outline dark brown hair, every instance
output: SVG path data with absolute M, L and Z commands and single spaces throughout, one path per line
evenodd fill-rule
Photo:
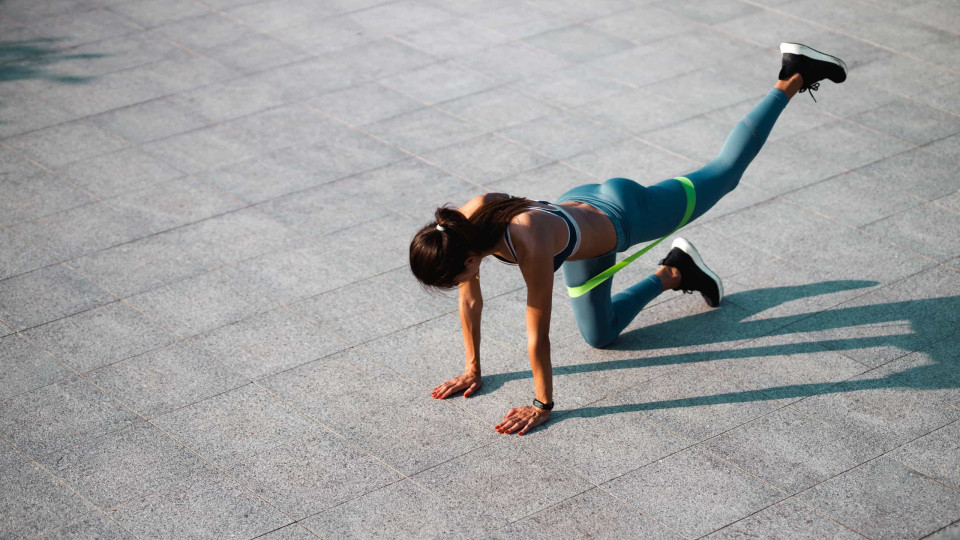
M 511 220 L 526 210 L 531 201 L 521 197 L 508 197 L 485 203 L 468 218 L 457 209 L 446 205 L 436 209 L 434 221 L 426 225 L 416 233 L 411 242 L 409 252 L 411 272 L 425 287 L 452 288 L 458 285 L 454 278 L 465 270 L 468 253 L 484 253 L 492 249 L 504 234 Z

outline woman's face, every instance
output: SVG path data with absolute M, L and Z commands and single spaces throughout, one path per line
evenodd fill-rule
M 480 266 L 482 259 L 481 257 L 474 255 L 469 255 L 465 262 L 465 270 L 459 274 L 454 278 L 457 283 L 463 283 L 468 281 L 478 275 Z

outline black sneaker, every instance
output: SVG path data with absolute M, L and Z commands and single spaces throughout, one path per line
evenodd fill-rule
M 779 74 L 779 80 L 787 80 L 796 73 L 800 73 L 803 80 L 803 86 L 799 92 L 810 90 L 810 95 L 814 100 L 812 92 L 819 89 L 819 80 L 828 79 L 835 83 L 842 83 L 846 78 L 846 67 L 844 62 L 839 58 L 823 53 L 805 45 L 794 43 L 780 43 L 780 49 L 782 56 L 782 67 Z
M 679 288 L 686 293 L 700 292 L 708 306 L 717 308 L 723 297 L 723 288 L 720 278 L 705 265 L 695 247 L 684 238 L 676 238 L 672 244 L 672 249 L 660 263 L 662 265 L 677 268 L 681 275 L 681 283 Z

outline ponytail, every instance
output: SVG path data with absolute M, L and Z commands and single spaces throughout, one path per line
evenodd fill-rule
M 451 288 L 458 284 L 455 278 L 466 269 L 466 259 L 471 254 L 484 254 L 493 249 L 514 217 L 523 212 L 531 201 L 520 197 L 501 199 L 484 204 L 468 218 L 457 209 L 447 205 L 435 209 L 435 220 L 419 230 L 411 241 L 409 253 L 411 270 L 416 278 L 427 287 Z

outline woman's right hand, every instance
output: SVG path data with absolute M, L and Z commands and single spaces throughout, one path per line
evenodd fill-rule
M 445 382 L 433 389 L 432 396 L 436 399 L 443 399 L 462 390 L 464 391 L 463 398 L 468 397 L 477 391 L 482 385 L 480 374 L 468 373 L 464 373 Z

